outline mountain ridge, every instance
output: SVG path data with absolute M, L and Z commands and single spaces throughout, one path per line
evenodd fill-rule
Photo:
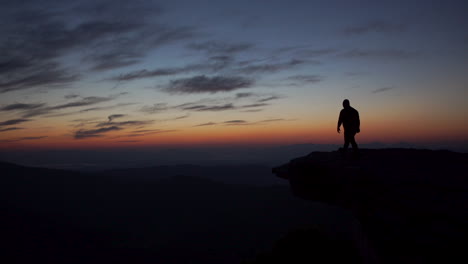
M 148 177 L 135 174 L 129 179 L 109 175 L 19 166 L 0 162 L 0 200 L 2 235 L 1 240 L 19 263 L 45 260 L 49 263 L 102 263 L 102 259 L 111 259 L 118 263 L 188 263 L 238 263 L 243 259 L 254 256 L 256 252 L 268 249 L 275 240 L 291 228 L 315 222 L 327 222 L 326 217 L 317 218 L 317 210 L 332 214 L 342 215 L 325 207 L 319 208 L 292 196 L 287 185 L 260 186 L 224 183 L 191 175 L 179 175 L 163 178 L 155 176 L 154 180 L 148 181 Z M 111 256 L 104 250 L 109 248 L 120 249 L 116 256 Z

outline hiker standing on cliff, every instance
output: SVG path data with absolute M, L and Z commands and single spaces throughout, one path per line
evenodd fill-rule
M 343 148 L 345 152 L 348 148 L 350 142 L 354 152 L 357 153 L 358 147 L 354 137 L 355 137 L 356 133 L 360 133 L 360 123 L 359 114 L 357 110 L 350 106 L 350 103 L 348 99 L 343 100 L 343 108 L 340 112 L 337 127 L 337 132 L 340 133 L 340 126 L 343 125 L 344 131 L 344 146 Z

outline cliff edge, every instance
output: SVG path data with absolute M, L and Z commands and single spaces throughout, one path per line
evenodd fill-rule
M 292 160 L 288 163 L 273 169 L 274 174 L 289 181 L 292 192 L 300 198 L 341 207 L 351 211 L 361 223 L 367 237 L 383 263 L 424 263 L 438 259 L 442 261 L 449 259 L 462 262 L 468 260 L 464 251 L 468 243 L 468 154 L 457 153 L 448 151 L 440 151 L 409 149 L 362 149 L 359 157 L 345 156 L 340 151 L 330 152 L 314 152 L 306 156 Z

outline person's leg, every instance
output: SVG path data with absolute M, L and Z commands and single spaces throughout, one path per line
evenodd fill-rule
M 344 134 L 344 144 L 343 148 L 345 152 L 348 148 L 350 142 L 350 138 L 349 133 L 345 131 Z
M 358 146 L 355 140 L 355 134 L 353 134 L 355 133 L 351 134 L 349 140 L 353 148 L 353 151 L 356 152 L 358 151 Z

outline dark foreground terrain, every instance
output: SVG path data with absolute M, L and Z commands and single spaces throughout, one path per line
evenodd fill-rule
M 286 184 L 280 185 L 270 185 L 265 177 L 271 178 L 273 182 L 278 181 L 267 167 L 249 166 L 204 167 L 196 166 L 179 166 L 118 170 L 95 173 L 83 173 L 71 171 L 25 167 L 7 163 L 0 163 L 0 177 L 1 241 L 9 255 L 1 255 L 9 260 L 1 263 L 30 263 L 34 262 L 59 263 L 239 263 L 271 248 L 274 242 L 295 228 L 316 223 L 325 226 L 336 221 L 340 222 L 331 226 L 342 226 L 346 231 L 350 216 L 339 210 L 316 204 L 294 197 Z M 236 172 L 240 177 L 234 179 Z
M 284 165 L 273 169 L 274 173 L 281 178 L 288 180 L 294 194 L 306 200 L 317 201 L 337 206 L 351 210 L 361 223 L 364 231 L 361 246 L 362 252 L 370 262 L 385 263 L 435 263 L 468 263 L 468 165 L 468 155 L 446 151 L 440 151 L 405 149 L 387 149 L 373 150 L 361 150 L 359 156 L 338 152 L 314 152 L 307 156 L 295 159 Z M 301 244 L 303 240 L 291 239 L 289 244 Z M 296 254 L 280 249 L 281 254 L 292 255 Z
M 315 152 L 273 169 L 278 179 L 264 166 L 166 166 L 138 169 L 124 169 L 91 173 L 18 166 L 10 163 L 0 163 L 0 179 L 1 241 L 7 254 L 2 254 L 2 263 L 27 263 L 36 262 L 59 263 L 258 263 L 428 263 L 435 260 L 441 263 L 467 263 L 468 219 L 468 155 L 453 152 L 403 149 L 384 149 L 380 150 L 362 150 L 360 157 L 344 156 L 339 152 Z M 284 181 L 282 185 L 274 184 L 277 180 Z

